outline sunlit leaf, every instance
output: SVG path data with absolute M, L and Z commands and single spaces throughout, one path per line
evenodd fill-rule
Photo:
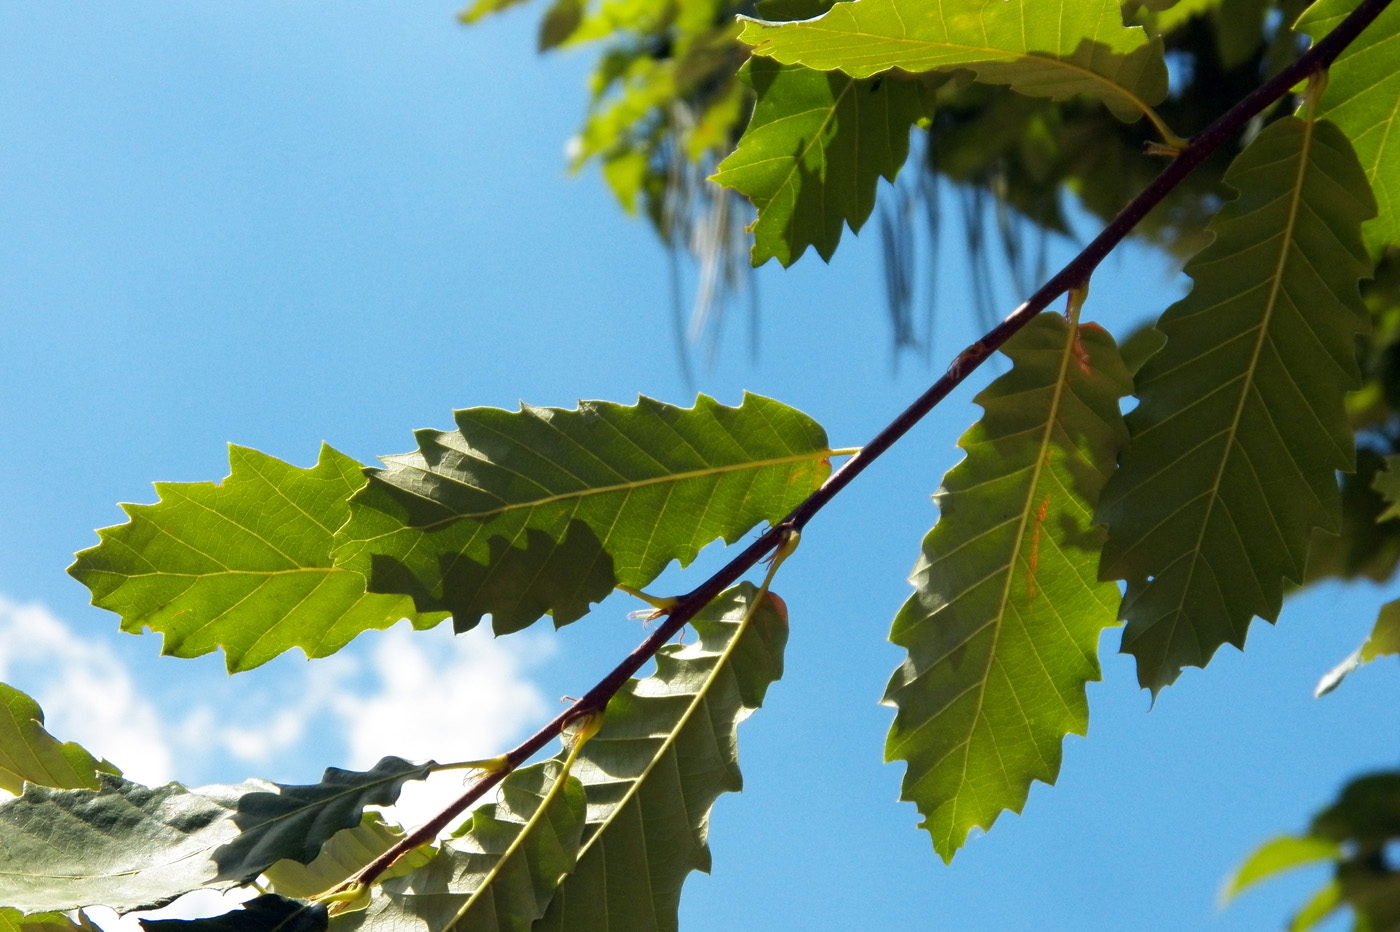
M 328 925 L 327 907 L 322 904 L 309 904 L 271 894 L 264 894 L 242 904 L 239 908 L 219 916 L 196 919 L 139 920 L 144 932 L 324 932 Z
M 1378 214 L 1362 227 L 1368 247 L 1375 252 L 1387 244 L 1400 245 L 1400 105 L 1400 67 L 1400 6 L 1391 4 L 1340 54 L 1328 71 L 1328 82 L 1316 115 L 1332 120 L 1346 133 L 1370 182 L 1378 205 Z M 1296 28 L 1317 40 L 1328 33 L 1357 6 L 1355 0 L 1318 0 L 1299 19 Z
M 768 687 L 781 676 L 783 650 L 787 637 L 786 608 L 771 593 L 749 613 L 757 590 L 746 582 L 720 596 L 691 621 L 699 638 L 694 644 L 665 646 L 658 654 L 656 675 L 628 682 L 609 704 L 601 731 L 584 748 L 574 768 L 587 794 L 588 816 L 577 866 L 560 888 L 534 932 L 561 930 L 675 930 L 681 887 L 689 871 L 711 868 L 707 840 L 711 806 L 722 792 L 739 792 L 742 783 L 737 762 L 737 725 L 761 705 Z
M 375 887 L 369 907 L 334 918 L 332 927 L 338 932 L 463 932 L 526 932 L 543 912 L 559 883 L 574 866 L 585 815 L 584 793 L 577 779 L 569 775 L 548 805 L 543 805 L 562 770 L 560 761 L 550 761 L 514 772 L 503 782 L 501 803 L 487 804 L 475 810 L 465 830 L 442 844 L 440 851 L 426 867 Z
M 393 804 L 404 781 L 426 777 L 431 768 L 388 756 L 367 773 L 329 769 L 320 784 L 293 787 L 257 780 L 231 786 L 217 785 L 190 789 L 174 783 L 153 789 L 103 774 L 99 791 L 61 790 L 27 785 L 24 795 L 0 806 L 0 902 L 28 911 L 50 911 L 104 904 L 121 912 L 157 907 L 199 887 L 225 889 L 249 882 L 282 858 L 312 861 L 323 842 L 341 829 L 359 824 L 364 806 Z
M 1321 679 L 1315 690 L 1315 696 L 1319 697 L 1333 691 L 1343 679 L 1361 666 L 1383 656 L 1400 654 L 1400 599 L 1383 605 L 1372 631 L 1365 642 Z
M 936 499 L 940 513 L 913 575 L 916 590 L 896 617 L 890 639 L 910 653 L 892 678 L 884 700 L 898 709 L 887 740 L 886 758 L 909 761 L 901 798 L 916 802 L 939 855 L 949 861 L 974 827 L 988 828 L 1004 808 L 1020 812 L 1033 779 L 1052 783 L 1059 771 L 1063 736 L 1087 732 L 1086 682 L 1099 679 L 1097 644 L 1102 629 L 1115 623 L 1119 594 L 1116 585 L 1097 581 L 1098 555 L 1104 536 L 1091 517 L 1100 492 L 1128 435 L 1117 405 L 1133 386 L 1110 335 L 1095 325 L 1073 329 L 1061 315 L 1041 314 L 1005 346 L 1013 367 L 976 398 L 985 415 L 960 441 L 968 456 L 946 475 Z
M 431 626 L 444 616 L 415 616 L 410 599 L 366 592 L 364 575 L 331 564 L 332 534 L 349 516 L 348 496 L 364 484 L 360 463 L 324 445 L 315 468 L 300 469 L 252 449 L 230 447 L 231 475 L 222 483 L 155 483 L 161 501 L 154 505 L 123 505 L 130 522 L 98 532 L 103 542 L 79 554 L 69 573 L 93 590 L 93 604 L 121 614 L 123 630 L 138 634 L 149 628 L 164 635 L 163 653 L 192 658 L 223 647 L 229 672 L 251 669 L 296 646 L 312 658 L 332 654 L 364 630 L 387 627 L 407 616 L 419 627 Z
M 6 684 L 0 683 L 0 788 L 18 795 L 25 781 L 44 786 L 63 788 L 97 788 L 99 772 L 117 773 L 116 767 L 105 761 L 99 761 L 74 742 L 61 743 L 44 729 L 44 715 L 37 702 L 22 692 Z
M 753 46 L 755 54 L 819 70 L 839 70 L 861 79 L 895 68 L 910 72 L 970 68 L 981 82 L 1007 85 L 1024 94 L 1059 99 L 1082 93 L 1095 95 L 1120 119 L 1135 120 L 1167 95 L 1167 73 L 1161 42 L 1148 39 L 1142 29 L 1124 27 L 1118 0 L 1080 0 L 1076 2 L 1033 0 L 859 0 L 837 4 L 820 18 L 792 23 L 747 22 L 739 39 Z
M 1377 522 L 1400 518 L 1400 455 L 1393 455 L 1385 458 L 1386 468 L 1377 472 L 1371 486 L 1381 493 L 1388 505 L 1376 518 Z
M 400 828 L 386 824 L 377 812 L 365 812 L 358 827 L 341 829 L 325 842 L 314 859 L 308 863 L 283 859 L 266 869 L 264 876 L 271 891 L 286 897 L 306 899 L 332 889 L 356 873 L 403 838 L 404 834 Z M 390 869 L 380 876 L 381 881 L 412 872 L 425 865 L 437 851 L 430 846 L 423 846 L 401 856 Z
M 810 245 L 828 262 L 840 241 L 843 224 L 858 232 L 873 210 L 878 178 L 893 181 L 908 154 L 910 129 L 929 107 L 920 82 L 897 75 L 858 80 L 838 72 L 824 72 L 755 57 L 740 74 L 759 95 L 751 120 L 735 151 L 720 164 L 712 180 L 745 194 L 758 209 L 751 260 L 756 267 L 774 256 L 786 267 L 794 263 Z
M 1367 325 L 1356 282 L 1369 271 L 1359 225 L 1374 209 L 1364 176 L 1342 133 L 1329 123 L 1309 123 L 1287 118 L 1270 125 L 1236 158 L 1225 179 L 1239 193 L 1210 224 L 1216 240 L 1185 267 L 1195 282 L 1191 294 L 1167 310 L 1157 325 L 1168 338 L 1164 348 L 1148 359 L 1136 378 L 1140 403 L 1126 418 L 1133 438 L 1103 496 L 1097 518 L 1110 526 L 1101 567 L 1104 578 L 1127 579 L 1123 649 L 1137 657 L 1139 681 L 1154 692 L 1174 681 L 1185 665 L 1203 666 L 1223 642 L 1242 646 L 1251 617 L 1277 618 L 1285 579 L 1302 580 L 1311 528 L 1338 529 L 1340 504 L 1336 472 L 1355 469 L 1354 445 L 1342 397 L 1359 382 L 1354 339 Z
M 500 12 L 528 1 L 526 0 L 476 0 L 458 14 L 459 20 L 470 25 L 489 15 Z
M 10 908 L 0 908 L 0 932 L 102 932 L 85 913 L 79 911 L 74 918 L 64 912 L 46 912 L 24 915 L 18 910 Z
M 1227 902 L 1235 898 L 1248 888 L 1284 872 L 1321 861 L 1335 859 L 1341 852 L 1340 845 L 1329 839 L 1306 836 L 1281 836 L 1267 842 L 1252 852 L 1227 883 L 1222 892 L 1222 901 Z
M 419 451 L 389 458 L 352 501 L 352 518 L 341 533 L 337 561 L 369 576 L 371 590 L 410 593 L 423 611 L 450 610 L 457 631 L 469 630 L 489 611 L 496 633 L 518 630 L 550 611 L 557 626 L 577 619 L 617 584 L 644 587 L 673 559 L 685 566 L 712 540 L 736 541 L 761 521 L 776 521 L 818 487 L 830 470 L 825 433 L 797 410 L 759 396 L 747 394 L 741 407 L 725 407 L 702 395 L 693 409 L 682 409 L 644 398 L 632 407 L 603 402 L 584 402 L 575 410 L 525 407 L 519 413 L 481 407 L 457 412 L 457 432 L 419 431 Z

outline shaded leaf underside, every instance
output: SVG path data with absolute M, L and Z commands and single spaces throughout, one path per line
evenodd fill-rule
M 337 563 L 369 575 L 371 590 L 410 593 L 421 610 L 450 610 L 458 632 L 474 627 L 488 611 L 498 634 L 523 628 L 550 611 L 557 626 L 576 619 L 617 584 L 643 588 L 673 559 L 686 566 L 705 545 L 719 538 L 731 544 L 762 521 L 777 521 L 820 485 L 830 471 L 826 436 L 817 424 L 796 410 L 760 396 L 746 395 L 741 407 L 726 407 L 702 395 L 693 409 L 682 409 L 644 398 L 634 406 L 585 401 L 575 410 L 525 407 L 519 413 L 481 407 L 457 412 L 457 432 L 419 431 L 419 451 L 385 459 L 386 468 L 372 473 L 369 484 L 352 499 L 352 519 L 338 536 Z
M 1285 579 L 1302 580 L 1311 528 L 1338 529 L 1340 503 L 1336 472 L 1354 470 L 1353 441 L 1343 404 L 1344 393 L 1359 383 L 1353 339 L 1367 326 L 1357 281 L 1370 271 L 1359 226 L 1375 209 L 1364 176 L 1343 134 L 1329 122 L 1309 123 L 1289 118 L 1272 123 L 1235 159 L 1224 180 L 1239 193 L 1210 224 L 1215 240 L 1186 266 L 1193 292 L 1165 312 L 1157 326 L 1168 340 L 1137 374 L 1139 405 L 1127 416 L 1132 441 L 1104 492 L 1097 518 L 1110 526 L 1101 569 L 1105 578 L 1126 579 L 1124 650 L 1137 657 L 1140 683 L 1154 691 L 1173 682 L 1185 665 L 1203 666 L 1223 642 L 1242 646 L 1251 617 L 1277 618 Z
M 745 621 L 757 590 L 746 582 L 718 597 L 691 621 L 699 640 L 693 644 L 664 646 L 658 654 L 656 675 L 628 682 L 609 704 L 602 729 L 584 748 L 574 768 L 587 796 L 588 814 L 578 864 L 557 893 L 535 932 L 580 932 L 604 928 L 619 932 L 670 932 L 677 929 L 681 887 L 689 872 L 711 868 L 707 836 L 711 808 L 720 793 L 740 791 L 736 732 L 738 724 L 762 704 L 767 688 L 780 677 L 788 626 L 784 607 L 770 593 Z
M 349 516 L 348 497 L 364 484 L 361 464 L 325 445 L 315 467 L 303 470 L 252 449 L 230 446 L 231 475 L 222 483 L 156 483 L 161 502 L 154 505 L 123 505 L 130 522 L 100 531 L 101 544 L 80 553 L 68 572 L 91 589 L 93 604 L 121 614 L 123 631 L 142 633 L 147 627 L 164 635 L 163 653 L 192 658 L 223 647 L 230 673 L 253 668 L 297 646 L 310 657 L 329 656 L 364 630 L 387 627 L 406 616 L 421 628 L 437 623 L 444 615 L 415 615 L 409 598 L 366 592 L 364 575 L 332 565 L 331 552 L 334 532 Z
M 1097 642 L 1102 629 L 1115 623 L 1118 587 L 1095 579 L 1103 533 L 1092 521 L 1094 505 L 1127 435 L 1117 404 L 1133 385 L 1109 334 L 1095 325 L 1073 329 L 1061 315 L 1041 314 L 1006 345 L 1013 367 L 976 398 L 986 415 L 960 441 L 968 456 L 946 476 L 936 499 L 941 516 L 926 540 L 913 580 L 917 588 L 896 618 L 890 639 L 910 652 L 892 678 L 884 698 L 898 710 L 886 746 L 887 759 L 909 761 L 901 798 L 917 803 L 939 854 L 949 861 L 973 827 L 988 828 L 1003 808 L 1020 812 L 1033 779 L 1052 783 L 1059 771 L 1063 736 L 1087 732 L 1086 682 L 1098 679 Z
M 820 18 L 791 23 L 746 22 L 740 40 L 754 47 L 754 54 L 819 70 L 839 70 L 855 78 L 865 78 L 895 68 L 916 72 L 970 68 L 982 82 L 1007 85 L 1024 94 L 1059 99 L 1086 92 L 1098 98 L 1120 119 L 1135 120 L 1167 95 L 1167 70 L 1160 40 L 1149 40 L 1141 28 L 1123 26 L 1118 0 L 894 0 L 860 0 L 838 4 Z
M 752 264 L 758 266 L 775 256 L 786 268 L 812 246 L 828 262 L 839 243 L 844 223 L 858 233 L 874 207 L 877 181 L 882 177 L 892 182 L 908 155 L 910 128 L 928 109 L 921 83 L 898 75 L 859 80 L 838 72 L 825 72 L 753 57 L 741 73 L 759 96 L 750 122 L 734 152 L 718 165 L 713 180 L 750 198 L 759 212 L 753 231 Z
M 404 781 L 425 778 L 432 768 L 386 756 L 369 772 L 353 772 L 330 768 L 319 785 L 287 786 L 256 780 L 232 786 L 208 786 L 192 790 L 175 783 L 151 789 L 104 773 L 99 790 L 59 790 L 28 785 L 23 796 L 0 806 L 0 847 L 7 861 L 0 869 L 0 903 L 29 911 L 57 911 L 102 904 L 122 912 L 157 907 L 199 887 L 225 889 L 246 883 L 283 858 L 312 861 L 323 842 L 341 829 L 359 825 L 365 805 L 392 805 Z

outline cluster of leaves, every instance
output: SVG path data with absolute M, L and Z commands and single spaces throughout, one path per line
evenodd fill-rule
M 1400 87 L 1383 51 L 1400 41 L 1400 8 L 1366 0 L 1380 18 L 1309 87 L 1298 114 L 1262 116 L 1222 172 L 1223 204 L 1194 236 L 1191 295 L 1164 311 L 1131 368 L 1107 331 L 1080 320 L 1090 271 L 1072 282 L 1066 316 L 1022 314 L 1001 345 L 1011 367 L 976 398 L 985 413 L 960 441 L 967 457 L 948 474 L 892 639 L 908 651 L 885 696 L 895 710 L 886 756 L 907 763 L 902 797 L 917 804 L 938 853 L 949 860 L 971 832 L 1024 805 L 1032 781 L 1057 778 L 1064 735 L 1084 732 L 1099 633 L 1119 620 L 1141 684 L 1155 693 L 1227 643 L 1242 647 L 1252 618 L 1276 619 L 1286 590 L 1320 574 L 1391 571 L 1400 491 L 1390 360 L 1400 327 L 1395 282 L 1400 145 L 1392 141 Z M 787 611 L 763 584 L 687 601 L 652 600 L 671 625 L 691 620 L 699 642 L 667 647 L 653 634 L 657 672 L 632 681 L 640 659 L 551 726 L 567 745 L 554 759 L 523 767 L 543 741 L 477 765 L 501 793 L 446 838 L 405 835 L 364 807 L 393 804 L 403 783 L 454 765 L 386 759 L 364 774 L 333 770 L 313 786 L 141 787 L 45 731 L 37 705 L 9 690 L 0 771 L 21 792 L 0 817 L 0 900 L 12 925 L 88 926 L 80 908 L 150 909 L 194 889 L 260 884 L 265 893 L 236 912 L 195 924 L 232 930 L 673 929 L 683 878 L 710 863 L 705 834 L 714 798 L 739 786 L 735 730 L 781 673 Z M 832 482 L 826 433 L 803 413 L 756 395 L 728 408 L 702 396 L 690 410 L 653 402 L 457 412 L 455 431 L 419 431 L 416 450 L 369 470 L 327 446 L 309 470 L 235 447 L 225 483 L 158 484 L 159 504 L 136 506 L 70 569 L 129 631 L 162 633 L 166 653 L 193 657 L 223 647 L 230 672 L 249 669 L 295 646 L 318 658 L 400 618 L 467 631 L 489 614 L 496 634 L 577 620 L 614 587 L 640 593 L 673 560 L 685 566 L 710 541 L 735 542 L 765 521 L 782 558 Z M 824 257 L 871 213 L 879 177 L 893 179 L 907 156 L 909 131 L 981 95 L 985 120 L 1007 99 L 1152 129 L 1160 152 L 1184 160 L 1196 151 L 1170 128 L 1166 35 L 1213 16 L 1219 55 L 1230 56 L 1228 3 L 1133 3 L 1128 26 L 1117 0 L 1050 6 L 1009 0 L 856 0 L 826 9 L 786 0 L 759 9 L 784 20 L 731 22 L 729 5 L 558 1 L 546 17 L 542 46 L 609 34 L 671 36 L 674 45 L 616 56 L 591 118 L 627 145 L 607 152 L 612 180 L 642 192 L 664 129 L 642 132 L 648 101 L 697 97 L 719 112 L 736 100 L 734 37 L 752 51 L 737 77 L 757 94 L 748 127 L 715 176 L 756 204 L 754 260 L 795 261 L 811 245 Z M 1361 921 L 1393 925 L 1394 872 L 1363 876 L 1396 833 L 1375 815 L 1400 799 L 1393 777 L 1364 781 L 1284 856 L 1262 855 L 1268 867 L 1308 850 L 1339 861 L 1327 907 L 1350 903 Z M 1327 682 L 1396 647 L 1396 608 L 1388 605 L 1370 640 Z M 1352 12 L 1344 0 L 1319 0 L 1298 26 L 1318 39 Z M 1294 36 L 1279 24 L 1243 56 L 1256 64 L 1295 56 Z M 1337 481 L 1355 469 L 1357 439 L 1375 462 L 1364 485 Z M 673 41 L 698 29 L 724 33 L 727 46 Z M 681 66 L 715 53 L 713 86 Z M 510 4 L 483 0 L 469 18 Z

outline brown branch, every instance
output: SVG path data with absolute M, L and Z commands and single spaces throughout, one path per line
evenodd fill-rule
M 1389 4 L 1391 0 L 1364 0 L 1335 29 L 1296 60 L 1235 105 L 1186 144 L 1167 168 L 1120 212 L 1097 237 L 1014 312 L 954 358 L 947 371 L 914 402 L 828 478 L 822 487 L 696 589 L 680 598 L 661 625 L 604 678 L 573 705 L 505 755 L 505 766 L 484 775 L 438 816 L 403 839 L 355 875 L 351 882 L 371 883 L 405 852 L 435 840 L 449 823 L 560 734 L 579 716 L 603 710 L 616 691 L 708 603 L 750 570 L 792 531 L 800 531 L 831 499 L 914 426 L 1032 318 L 1072 288 L 1086 284 L 1099 263 L 1195 168 L 1258 114 L 1312 74 L 1324 70 Z

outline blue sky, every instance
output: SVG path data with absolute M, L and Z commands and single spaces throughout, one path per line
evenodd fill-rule
M 229 783 L 252 776 L 311 783 L 325 765 L 366 766 L 382 753 L 447 758 L 497 752 L 584 690 L 643 634 L 617 598 L 562 632 L 451 639 L 447 632 L 369 634 L 331 661 L 308 663 L 296 654 L 230 680 L 216 654 L 189 662 L 160 657 L 157 638 L 126 636 L 63 570 L 98 528 L 124 520 L 116 501 L 153 501 L 151 480 L 204 481 L 226 476 L 228 441 L 310 466 L 322 439 L 364 461 L 411 447 L 411 428 L 448 426 L 453 407 L 633 400 L 638 393 L 688 405 L 696 388 L 732 404 L 748 389 L 800 407 L 824 424 L 835 446 L 859 445 L 905 405 L 975 333 L 955 249 L 947 253 L 935 365 L 890 365 L 877 237 L 847 238 L 830 267 L 810 255 L 791 270 L 761 269 L 762 354 L 752 362 L 737 329 L 692 388 L 676 373 L 665 255 L 644 224 L 624 218 L 595 174 L 568 177 L 563 152 L 584 103 L 587 55 L 534 57 L 532 9 L 469 30 L 455 25 L 453 4 L 95 3 L 0 5 L 0 511 L 0 676 L 42 699 L 55 734 L 82 741 L 142 779 Z M 1245 655 L 1226 647 L 1206 671 L 1188 671 L 1151 712 L 1112 631 L 1104 637 L 1105 683 L 1090 685 L 1091 736 L 1069 739 L 1059 785 L 1033 787 L 1025 816 L 1005 815 L 945 868 L 897 795 L 901 768 L 880 763 L 890 712 L 877 703 L 901 653 L 883 640 L 934 512 L 929 496 L 960 455 L 954 442 L 978 414 L 966 386 L 816 520 L 775 584 L 792 611 L 787 676 L 739 733 L 746 792 L 720 799 L 711 822 L 716 871 L 687 881 L 683 929 L 1251 929 L 1279 927 L 1316 875 L 1254 893 L 1222 913 L 1215 902 L 1221 880 L 1256 842 L 1295 829 L 1357 772 L 1394 765 L 1393 725 L 1378 729 L 1376 708 L 1393 708 L 1393 668 L 1367 669 L 1322 701 L 1310 697 L 1316 679 L 1361 641 L 1390 588 L 1329 586 L 1290 601 L 1278 627 L 1255 623 Z M 1085 313 L 1119 333 L 1180 295 L 1180 283 L 1161 259 L 1138 251 L 1106 262 Z M 654 588 L 689 588 L 673 573 Z M 712 547 L 695 569 L 719 565 Z

